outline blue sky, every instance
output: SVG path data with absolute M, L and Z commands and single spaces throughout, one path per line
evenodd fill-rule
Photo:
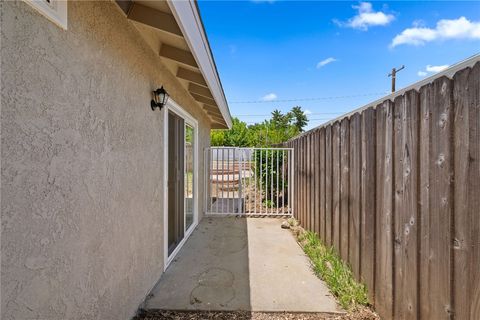
M 308 112 L 310 120 L 309 129 L 339 115 L 379 98 L 390 91 L 390 80 L 387 76 L 392 67 L 399 67 L 404 64 L 406 68 L 398 74 L 397 89 L 407 86 L 448 66 L 480 52 L 480 2 L 462 2 L 406 1 L 386 2 L 382 1 L 364 2 L 334 1 L 199 1 L 201 13 L 232 114 L 249 123 L 262 121 L 276 108 L 286 112 L 298 104 Z M 283 100 L 301 99 L 295 102 Z

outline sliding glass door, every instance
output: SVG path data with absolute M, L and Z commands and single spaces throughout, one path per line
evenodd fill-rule
M 174 112 L 168 110 L 168 230 L 168 256 L 170 256 L 184 239 L 185 235 L 193 226 L 194 221 L 196 193 L 195 186 L 196 177 L 195 162 L 195 131 L 194 126 L 189 124 L 186 120 Z

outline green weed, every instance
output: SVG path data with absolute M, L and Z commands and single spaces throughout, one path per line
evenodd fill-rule
M 333 248 L 325 246 L 315 233 L 308 231 L 298 234 L 298 240 L 302 245 L 305 252 L 312 262 L 314 271 L 316 275 L 323 279 L 331 291 L 337 298 L 340 304 L 345 310 L 350 311 L 354 310 L 359 306 L 366 306 L 369 304 L 367 292 L 365 285 L 357 282 L 349 266 L 344 262 L 340 258 Z

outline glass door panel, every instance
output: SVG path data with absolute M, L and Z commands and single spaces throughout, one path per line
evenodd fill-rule
M 184 187 L 185 186 L 184 194 L 185 198 L 185 232 L 193 224 L 194 212 L 194 197 L 195 193 L 194 186 L 194 182 L 196 178 L 194 175 L 194 142 L 194 129 L 190 125 L 186 124 L 185 127 L 185 179 Z
M 185 213 L 184 188 L 184 165 L 185 143 L 184 139 L 185 131 L 185 124 L 184 119 L 169 111 L 168 118 L 168 254 L 171 254 L 182 240 L 184 236 L 184 217 Z

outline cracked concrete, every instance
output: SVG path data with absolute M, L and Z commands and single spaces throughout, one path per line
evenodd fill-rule
M 291 312 L 309 312 L 332 313 L 341 312 L 334 299 L 323 282 L 315 276 L 310 267 L 309 261 L 295 241 L 289 230 L 280 229 L 282 219 L 266 218 L 205 217 L 165 273 L 146 302 L 146 309 L 183 310 L 234 310 L 276 312 L 286 311 Z

